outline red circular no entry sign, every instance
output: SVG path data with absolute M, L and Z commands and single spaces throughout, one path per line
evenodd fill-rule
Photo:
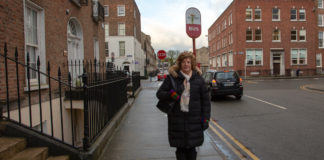
M 164 60 L 162 59 L 166 58 L 166 52 L 163 50 L 159 50 L 157 54 L 157 55 L 160 60 Z

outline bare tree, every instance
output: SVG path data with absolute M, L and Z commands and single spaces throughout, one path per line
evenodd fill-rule
M 175 64 L 176 62 L 177 57 L 179 56 L 180 52 L 179 50 L 169 50 L 167 53 L 167 55 L 169 66 L 171 66 Z

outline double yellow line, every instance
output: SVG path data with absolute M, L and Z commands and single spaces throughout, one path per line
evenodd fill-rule
M 219 131 L 221 131 L 224 135 L 228 136 L 226 137 L 238 146 L 238 147 L 250 157 L 254 160 L 260 160 L 257 156 L 253 154 L 253 153 L 237 140 L 230 134 L 217 123 L 216 121 L 212 120 L 212 124 L 209 125 L 210 129 L 228 146 L 241 160 L 245 160 L 246 158 L 243 154 L 230 143 Z M 216 127 L 217 128 L 213 127 L 213 123 Z

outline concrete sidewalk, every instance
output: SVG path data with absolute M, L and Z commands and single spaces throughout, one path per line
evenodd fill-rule
M 136 99 L 128 114 L 115 133 L 112 139 L 105 148 L 99 160 L 175 160 L 175 148 L 169 147 L 167 128 L 167 116 L 161 112 L 156 108 L 157 98 L 155 97 L 156 89 L 151 88 L 149 89 L 143 89 Z M 205 133 L 205 140 L 204 145 L 198 148 L 198 160 L 223 160 L 224 158 L 218 152 L 209 135 Z

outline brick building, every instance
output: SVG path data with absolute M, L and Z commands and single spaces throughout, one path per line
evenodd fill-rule
M 234 0 L 208 30 L 209 45 L 210 51 L 210 68 L 221 70 L 234 70 L 238 71 L 240 75 L 245 75 L 280 76 L 295 76 L 297 68 L 301 70 L 302 75 L 312 75 L 316 74 L 316 54 L 321 52 L 318 45 L 317 20 L 316 9 L 314 0 L 288 0 L 284 1 L 274 0 L 265 1 L 261 0 Z
M 146 34 L 142 32 L 142 39 L 141 41 L 143 50 L 144 50 L 145 57 L 144 58 L 146 61 L 145 65 L 146 69 L 146 73 L 145 76 L 148 76 L 148 73 L 153 72 L 157 70 L 156 55 L 154 49 L 151 44 L 151 36 Z
M 135 0 L 104 0 L 105 16 L 105 41 L 106 53 L 107 61 L 113 61 L 116 66 L 129 71 L 140 71 L 142 76 L 144 75 L 144 58 L 145 58 L 143 50 L 141 46 L 141 16 Z
M 202 72 L 208 71 L 207 70 L 209 67 L 209 49 L 206 47 L 202 47 L 198 49 L 196 49 L 197 63 L 201 64 L 200 65 L 200 68 Z
M 8 49 L 8 57 L 14 59 L 15 51 L 15 47 L 17 47 L 18 53 L 18 62 L 22 64 L 26 64 L 27 51 L 30 56 L 30 66 L 35 69 L 38 56 L 40 59 L 40 71 L 48 75 L 48 67 L 47 62 L 50 63 L 51 76 L 57 78 L 58 76 L 58 68 L 60 67 L 62 74 L 62 79 L 68 79 L 67 74 L 74 72 L 71 79 L 74 86 L 78 76 L 83 73 L 83 67 L 77 70 L 70 66 L 68 67 L 67 62 L 75 61 L 92 60 L 105 61 L 104 46 L 104 28 L 103 21 L 104 17 L 103 0 L 96 0 L 92 1 L 82 0 L 67 0 L 63 1 L 51 0 L 0 0 L 0 54 L 4 55 L 4 44 L 7 43 Z M 49 114 L 48 91 L 51 86 L 53 93 L 52 100 L 55 107 L 53 110 L 53 118 L 58 117 L 59 111 L 57 106 L 59 106 L 58 94 L 58 83 L 54 84 L 53 79 L 50 87 L 48 83 L 48 77 L 41 75 L 40 80 L 41 91 L 38 90 L 38 75 L 35 70 L 30 70 L 31 107 L 33 111 L 33 119 L 39 119 L 39 114 L 34 115 L 38 110 L 38 93 L 41 93 L 43 113 L 43 121 L 33 120 L 32 127 L 38 129 L 41 124 L 44 129 L 44 133 L 50 133 L 49 122 Z M 6 84 L 4 67 L 5 69 L 4 57 L 0 55 L 0 105 L 8 105 L 14 119 L 17 107 L 16 101 L 17 99 L 17 91 L 16 68 L 14 62 L 8 60 L 8 85 Z M 19 79 L 20 101 L 22 109 L 22 113 L 28 113 L 28 87 L 26 70 L 23 65 L 19 65 Z M 64 119 L 72 121 L 70 115 L 72 111 L 65 109 L 63 111 Z M 61 138 L 60 134 L 61 128 L 55 126 L 59 123 L 55 123 L 53 128 L 59 128 L 54 131 L 54 137 Z M 78 143 L 82 143 L 81 131 L 76 134 L 75 141 Z M 6 103 L 6 88 L 9 87 L 9 98 L 10 103 Z M 80 118 L 81 112 L 74 110 L 75 120 Z M 23 117 L 22 123 L 29 124 L 29 117 Z M 81 129 L 83 125 L 81 119 L 81 123 L 73 128 L 77 130 Z M 70 124 L 65 124 L 64 129 L 71 128 Z M 71 143 L 72 138 L 66 138 L 67 143 Z M 71 133 L 64 133 L 66 137 L 71 137 Z
M 324 4 L 323 0 L 316 0 L 316 7 L 314 8 L 316 16 L 318 17 L 317 22 L 318 40 L 316 47 L 316 70 L 318 74 L 323 74 L 324 72 L 324 63 L 323 65 L 324 57 Z

